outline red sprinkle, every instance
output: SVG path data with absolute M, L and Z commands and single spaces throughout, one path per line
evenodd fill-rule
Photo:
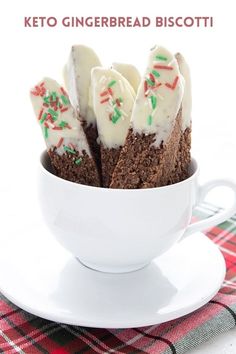
M 39 96 L 39 93 L 35 91 L 31 91 L 31 94 L 35 96 Z
M 35 88 L 37 92 L 38 92 L 41 97 L 45 95 L 46 91 L 45 87 L 41 86 L 43 87 L 36 86 Z
M 42 108 L 39 114 L 38 119 L 39 120 L 41 120 L 43 112 L 43 110 Z
M 45 83 L 43 81 L 40 85 L 41 87 L 44 86 Z
M 31 93 L 32 94 L 36 96 L 44 96 L 46 92 L 46 91 L 45 87 L 41 86 L 42 85 L 38 86 L 36 85 L 33 92 L 32 90 Z
M 116 103 L 119 108 L 121 105 L 120 100 L 118 99 L 116 99 Z
M 63 108 L 59 111 L 62 113 L 68 110 L 68 107 L 64 107 L 66 108 Z
M 172 69 L 174 68 L 170 66 L 160 65 L 154 65 L 154 68 L 157 69 L 174 70 Z
M 113 92 L 111 88 L 108 88 L 108 91 L 110 95 L 113 95 Z
M 108 98 L 101 100 L 100 103 L 102 104 L 109 101 L 110 98 L 108 96 Z
M 155 78 L 153 74 L 151 73 L 149 73 L 149 76 L 152 82 L 155 83 Z
M 71 143 L 67 144 L 74 150 L 76 149 L 75 145 Z
M 57 96 L 56 100 L 53 101 L 51 96 L 50 100 L 50 102 L 51 108 L 52 106 L 54 110 L 57 110 L 58 108 L 58 100 L 59 100 Z
M 144 82 L 144 93 L 146 98 L 148 94 L 147 92 L 148 90 L 148 85 L 146 79 Z
M 48 128 L 49 128 L 49 126 L 47 122 L 44 122 L 44 126 Z
M 55 123 L 54 122 L 52 118 L 51 114 L 48 114 L 47 117 L 47 121 L 48 119 L 51 123 Z
M 110 93 L 108 92 L 110 91 L 106 90 L 100 93 L 101 98 L 102 97 L 106 96 L 106 95 Z
M 62 130 L 64 128 L 56 126 L 55 126 L 54 125 L 53 130 Z
M 161 86 L 163 84 L 161 83 L 157 83 L 159 84 L 155 84 L 157 85 L 152 88 L 154 90 Z
M 61 137 L 58 142 L 57 146 L 55 147 L 59 148 L 62 144 L 64 140 L 65 139 Z
M 67 97 L 67 94 L 63 87 L 60 87 L 62 94 Z
M 45 87 L 42 87 L 41 90 L 40 95 L 43 96 L 45 95 L 46 91 Z
M 165 83 L 165 85 L 169 88 L 173 90 L 175 89 L 179 78 L 177 75 L 173 83 L 172 84 L 168 83 Z

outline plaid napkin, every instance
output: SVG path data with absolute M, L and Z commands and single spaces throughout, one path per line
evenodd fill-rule
M 30 314 L 18 308 L 0 295 L 0 353 L 44 353 L 57 354 L 80 353 L 129 353 L 182 354 L 215 336 L 236 326 L 236 215 L 234 217 L 207 232 L 207 236 L 219 246 L 225 258 L 227 266 L 227 275 L 220 292 L 206 305 L 191 314 L 163 324 L 133 329 L 115 329 L 111 330 L 70 326 L 47 321 Z M 195 213 L 196 219 L 208 217 L 217 212 L 218 208 L 204 203 Z

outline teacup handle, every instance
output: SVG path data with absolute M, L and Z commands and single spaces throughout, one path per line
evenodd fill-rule
M 236 183 L 230 180 L 219 179 L 217 180 L 212 180 L 201 186 L 199 186 L 197 204 L 199 204 L 203 201 L 210 190 L 217 187 L 222 186 L 230 188 L 234 193 L 234 200 L 231 206 L 206 219 L 199 221 L 189 225 L 186 230 L 181 239 L 181 240 L 193 233 L 207 229 L 223 222 L 232 217 L 236 210 Z

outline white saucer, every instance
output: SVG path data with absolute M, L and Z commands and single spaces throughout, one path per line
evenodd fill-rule
M 201 233 L 194 234 L 174 247 L 168 252 L 141 270 L 125 274 L 110 274 L 97 272 L 87 268 L 58 245 L 41 221 L 39 221 L 20 229 L 15 225 L 10 225 L 12 232 L 1 239 L 0 276 L 0 291 L 10 300 L 23 309 L 38 316 L 58 322 L 89 327 L 120 328 L 136 327 L 157 324 L 180 317 L 193 311 L 205 304 L 218 292 L 225 275 L 225 263 L 223 257 L 217 247 Z

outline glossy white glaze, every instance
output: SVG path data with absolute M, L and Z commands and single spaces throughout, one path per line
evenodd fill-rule
M 192 103 L 191 82 L 190 72 L 189 67 L 185 59 L 182 54 L 178 53 L 177 52 L 176 57 L 179 67 L 180 72 L 183 77 L 185 81 L 184 93 L 182 101 L 182 129 L 183 131 L 187 128 L 191 126 Z
M 106 69 L 98 67 L 93 69 L 91 74 L 92 80 L 92 84 L 93 106 L 96 116 L 98 132 L 100 140 L 106 148 L 117 148 L 124 145 L 130 124 L 130 119 L 134 102 L 134 90 L 130 84 L 120 73 L 113 69 Z
M 154 134 L 156 135 L 154 146 L 159 147 L 162 142 L 166 142 L 170 136 L 175 124 L 175 120 L 182 101 L 184 90 L 184 79 L 180 73 L 178 64 L 176 58 L 166 49 L 162 47 L 154 47 L 150 52 L 146 71 L 138 90 L 131 118 L 131 125 L 135 133 Z
M 37 84 L 31 91 L 30 96 L 34 111 L 42 130 L 48 150 L 49 149 L 56 147 L 57 153 L 61 155 L 65 152 L 64 148 L 66 147 L 74 149 L 82 153 L 83 149 L 89 156 L 90 154 L 89 147 L 83 130 L 81 124 L 78 120 L 75 112 L 64 89 L 54 80 L 49 78 L 45 78 Z
M 101 65 L 100 61 L 96 53 L 90 48 L 86 46 L 82 45 L 74 45 L 72 47 L 68 62 L 64 69 L 64 77 L 66 86 L 68 90 L 69 96 L 72 104 L 79 114 L 81 118 L 89 123 L 95 124 L 96 120 L 92 105 L 90 88 L 91 82 L 91 72 L 92 68 Z
M 135 92 L 137 92 L 141 79 L 140 73 L 139 72 L 135 66 L 131 64 L 122 63 L 118 63 L 114 62 L 116 63 L 112 63 L 112 68 L 121 73 L 129 82 L 133 88 Z

